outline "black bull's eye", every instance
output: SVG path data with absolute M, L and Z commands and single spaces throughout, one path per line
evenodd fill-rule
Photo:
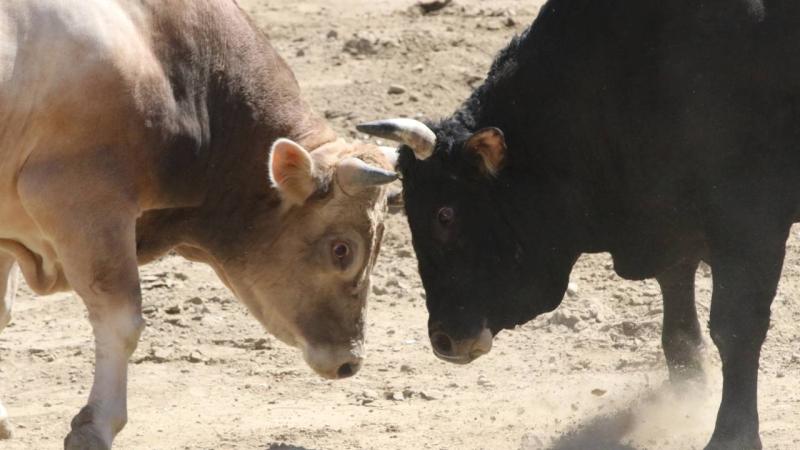
M 443 207 L 438 210 L 437 214 L 437 218 L 440 224 L 444 227 L 448 227 L 453 223 L 454 217 L 454 212 L 452 208 L 448 207 Z

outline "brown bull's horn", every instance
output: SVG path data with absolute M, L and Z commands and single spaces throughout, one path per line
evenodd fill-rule
M 353 193 L 362 188 L 377 186 L 387 184 L 398 179 L 398 175 L 394 172 L 370 165 L 359 159 L 354 157 L 350 157 L 341 161 L 337 165 L 336 174 L 336 178 L 339 185 L 346 193 Z
M 403 143 L 411 147 L 414 152 L 417 159 L 424 160 L 428 158 L 432 155 L 436 141 L 436 137 L 433 131 L 427 126 L 421 122 L 413 119 L 401 118 L 395 119 L 383 120 L 357 125 L 357 130 L 370 135 Z

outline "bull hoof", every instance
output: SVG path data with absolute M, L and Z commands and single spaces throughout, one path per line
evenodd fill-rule
M 85 406 L 73 419 L 71 423 L 71 430 L 64 441 L 64 450 L 110 450 L 111 446 L 109 441 L 103 437 L 92 421 L 92 412 L 91 407 Z
M 12 426 L 10 422 L 7 418 L 0 418 L 0 440 L 5 440 L 13 438 Z
M 110 450 L 110 446 L 106 444 L 102 438 L 98 434 L 91 426 L 86 426 L 81 428 L 72 430 L 67 436 L 64 441 L 64 450 Z
M 1 402 L 0 404 L 0 440 L 6 440 L 12 438 L 12 426 L 8 418 L 7 412 Z
M 762 450 L 762 444 L 759 436 L 753 437 L 737 437 L 725 439 L 719 439 L 713 436 L 710 442 L 705 448 L 705 450 Z

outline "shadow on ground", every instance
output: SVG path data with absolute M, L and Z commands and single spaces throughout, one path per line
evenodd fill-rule
M 305 447 L 282 443 L 272 443 L 267 446 L 264 450 L 315 450 Z

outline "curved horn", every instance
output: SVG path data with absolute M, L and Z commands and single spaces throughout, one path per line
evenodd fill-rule
M 374 136 L 400 142 L 407 145 L 412 148 L 417 159 L 424 160 L 428 158 L 432 155 L 436 142 L 436 136 L 432 130 L 426 125 L 419 121 L 412 119 L 401 118 L 376 121 L 358 125 L 356 127 L 358 131 Z
M 354 157 L 350 157 L 343 160 L 337 164 L 336 178 L 341 188 L 347 193 L 363 188 L 377 186 L 390 183 L 399 178 L 396 173 L 370 165 L 359 159 Z

